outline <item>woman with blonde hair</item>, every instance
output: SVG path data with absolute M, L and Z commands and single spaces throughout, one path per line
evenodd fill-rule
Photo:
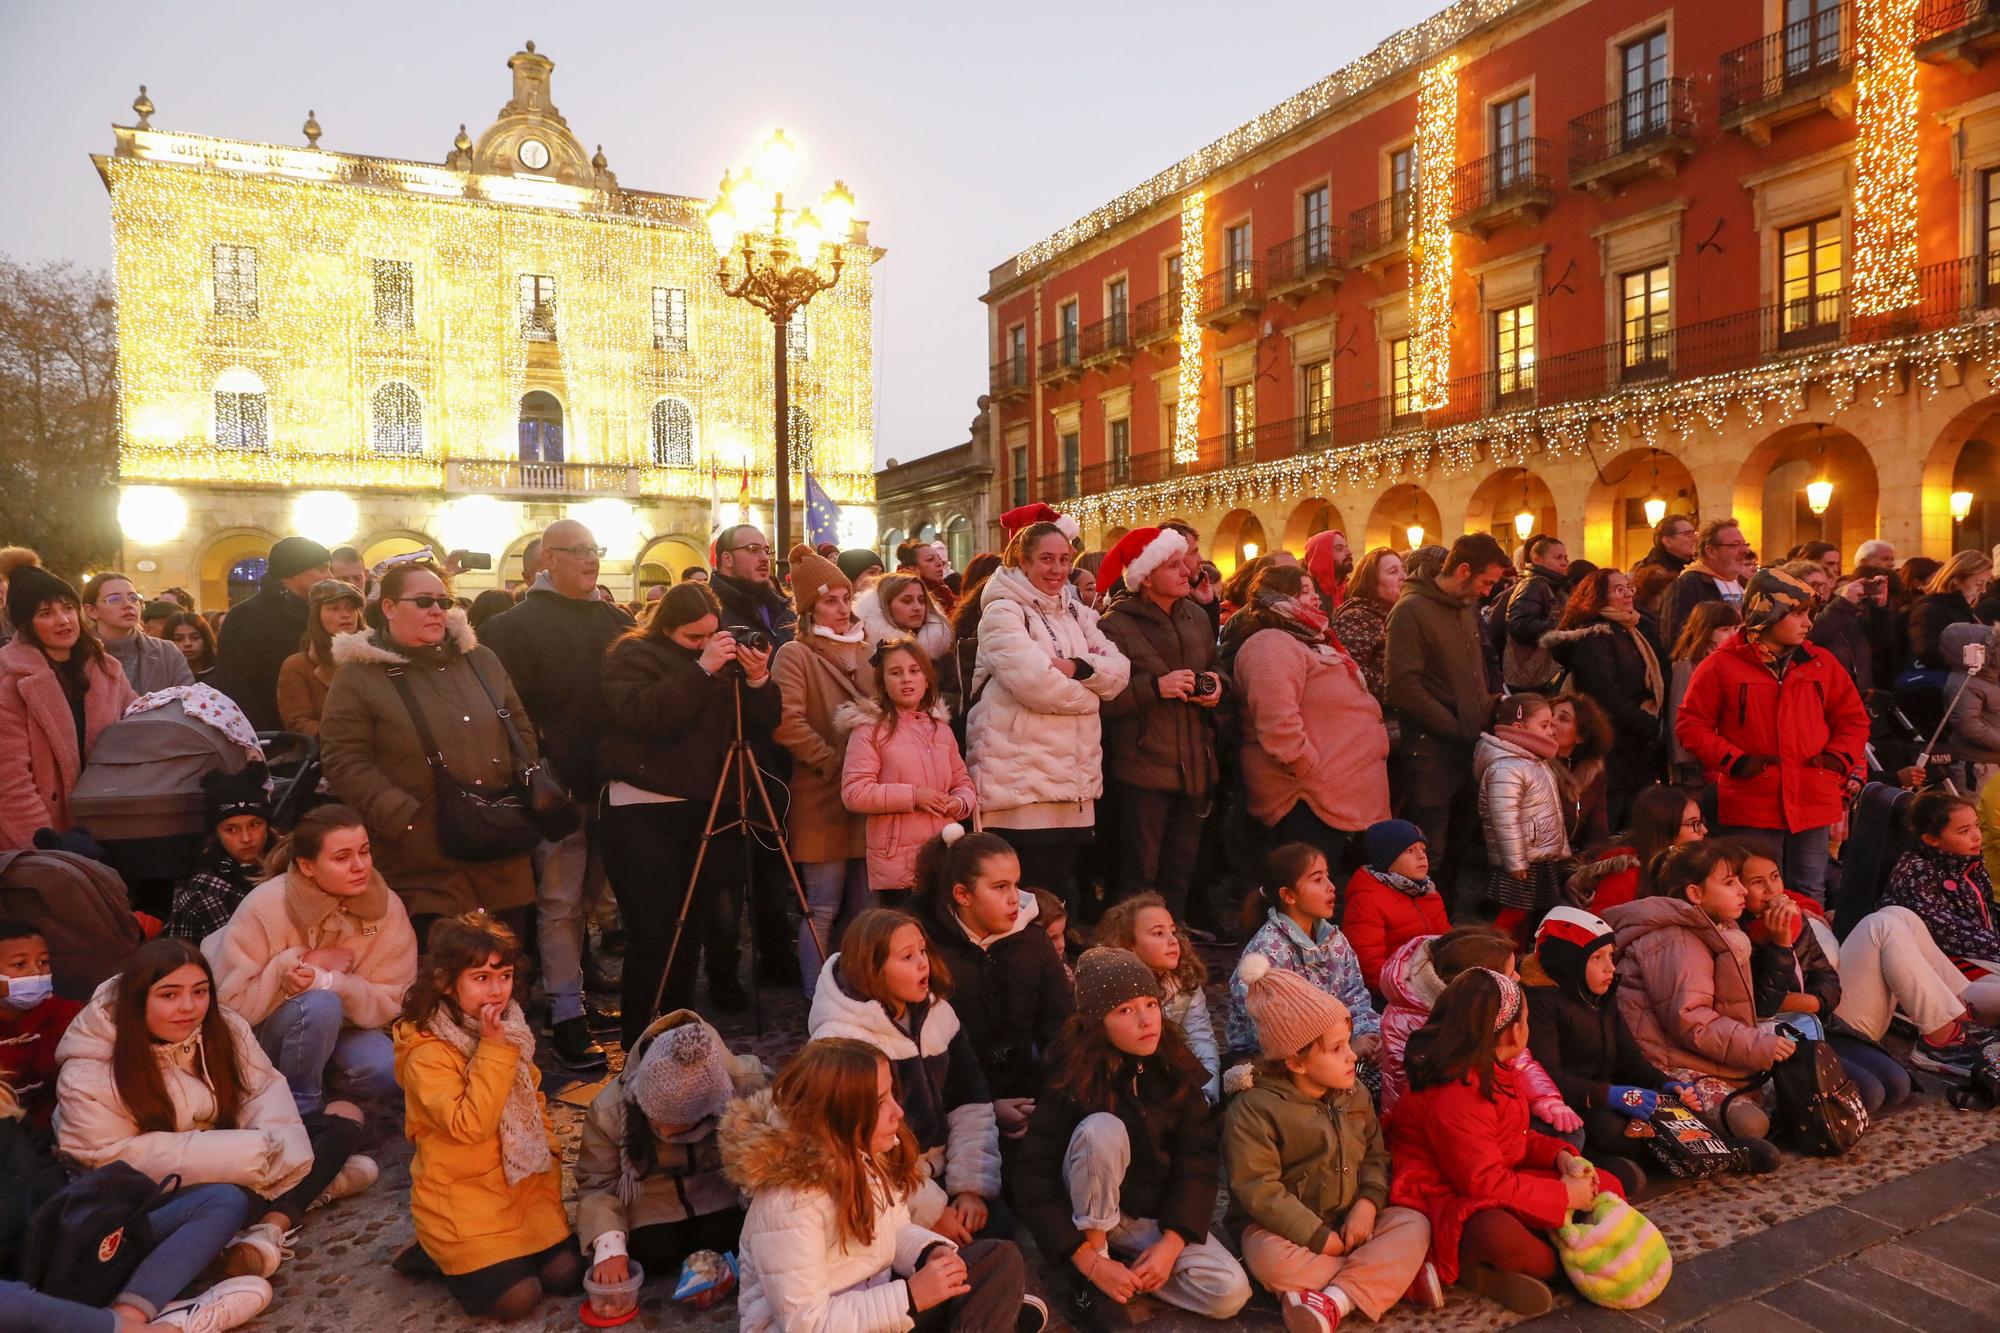
M 1942 636 L 1950 625 L 1978 623 L 1973 607 L 1981 598 L 1992 579 L 1994 563 L 1987 555 L 1976 551 L 1961 551 L 1951 557 L 1924 585 L 1924 592 L 1910 609 L 1908 620 L 1908 640 L 1913 667 L 1942 673 L 1951 667 L 1942 654 Z

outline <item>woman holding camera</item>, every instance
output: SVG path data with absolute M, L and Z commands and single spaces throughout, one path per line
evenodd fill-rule
M 875 700 L 872 655 L 864 626 L 852 614 L 852 583 L 836 564 L 799 545 L 789 556 L 798 627 L 793 641 L 779 647 L 772 665 L 782 698 L 780 721 L 773 735 L 794 757 L 786 836 L 807 895 L 810 918 L 801 924 L 798 946 L 801 977 L 808 1000 L 813 996 L 826 953 L 835 951 L 840 930 L 870 904 L 866 860 L 865 817 L 848 811 L 840 790 L 848 731 L 835 723 L 835 712 L 844 704 Z
M 720 834 L 710 842 L 700 884 L 690 893 L 689 882 L 726 757 L 737 732 L 737 685 L 741 685 L 742 724 L 747 733 L 766 732 L 779 721 L 778 690 L 770 684 L 770 652 L 753 649 L 718 629 L 722 604 L 705 584 L 684 581 L 668 590 L 643 626 L 627 633 L 611 647 L 602 678 L 606 716 L 617 720 L 599 739 L 600 766 L 606 782 L 600 805 L 605 868 L 628 936 L 622 976 L 622 1041 L 630 1051 L 655 1013 L 654 1003 L 685 898 L 686 927 L 668 974 L 661 1013 L 690 1006 L 701 954 L 728 957 L 727 884 L 742 875 L 743 833 Z M 736 818 L 731 799 L 717 817 Z M 710 975 L 710 991 L 727 984 Z

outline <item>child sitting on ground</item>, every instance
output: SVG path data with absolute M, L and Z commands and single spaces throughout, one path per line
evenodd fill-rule
M 1909 825 L 1920 841 L 1897 860 L 1881 899 L 1883 906 L 1904 906 L 1919 916 L 1939 948 L 1974 982 L 1964 1000 L 1977 1013 L 1991 1009 L 1992 992 L 2000 991 L 2000 931 L 1996 931 L 1992 919 L 1993 887 L 1982 858 L 1983 840 L 1974 801 L 1965 797 L 1934 791 L 1921 794 L 1910 806 Z
M 1442 994 L 1429 1022 L 1411 1037 L 1406 1057 L 1411 1089 L 1387 1120 L 1392 1164 L 1391 1202 L 1423 1212 L 1431 1225 L 1430 1258 L 1443 1282 L 1459 1282 L 1520 1315 L 1544 1314 L 1553 1304 L 1548 1283 L 1558 1270 L 1558 1259 L 1545 1234 L 1567 1222 L 1572 1211 L 1590 1207 L 1600 1191 L 1623 1194 L 1619 1181 L 1576 1155 L 1568 1143 L 1531 1130 L 1528 1103 L 1508 1062 L 1528 1046 L 1529 1020 L 1519 984 L 1501 973 L 1478 967 L 1458 976 Z
M 1430 1227 L 1421 1213 L 1388 1205 L 1390 1157 L 1366 1089 L 1360 1086 L 1345 1007 L 1294 974 L 1272 968 L 1263 955 L 1249 955 L 1240 967 L 1261 1042 L 1251 1086 L 1234 1096 L 1226 1109 L 1223 1144 L 1232 1222 L 1250 1273 L 1279 1297 L 1289 1333 L 1331 1333 L 1356 1308 L 1373 1321 L 1404 1297 L 1430 1309 L 1442 1308 L 1443 1294 L 1436 1270 L 1426 1259 Z
M 1261 885 L 1246 906 L 1246 925 L 1260 904 L 1265 918 L 1246 944 L 1243 955 L 1262 954 L 1278 968 L 1298 972 L 1322 991 L 1343 1002 L 1355 1029 L 1352 1043 L 1359 1060 L 1372 1066 L 1378 1058 L 1380 1020 L 1372 1004 L 1354 949 L 1333 922 L 1337 896 L 1325 855 L 1307 843 L 1293 842 L 1279 845 L 1266 856 Z M 1232 1058 L 1254 1054 L 1259 1045 L 1254 1022 L 1248 1010 L 1239 966 L 1230 983 L 1231 1003 L 1227 1023 L 1228 1049 Z
M 1069 956 L 1068 923 L 1068 909 L 1061 899 L 1046 889 L 1037 888 L 1030 891 L 1038 907 L 1037 922 L 1046 934 L 1062 965 L 1065 976 L 1073 986 L 1074 971 L 1073 962 Z
M 39 1132 L 48 1130 L 56 1102 L 57 1046 L 83 1004 L 54 995 L 48 943 L 39 926 L 18 918 L 0 918 L 0 1079 L 12 1088 L 27 1128 Z
M 1502 698 L 1496 708 L 1493 730 L 1481 736 L 1472 761 L 1479 786 L 1478 801 L 1492 873 L 1486 896 L 1502 908 L 1494 923 L 1526 951 L 1541 917 L 1561 899 L 1573 858 L 1564 823 L 1562 795 L 1550 763 L 1559 749 L 1556 721 L 1549 699 L 1536 693 L 1519 693 Z
M 509 1321 L 527 1316 L 546 1295 L 576 1291 L 584 1269 L 561 1196 L 561 1158 L 534 1061 L 536 1039 L 512 993 L 520 949 L 512 931 L 490 915 L 473 912 L 436 922 L 394 1031 L 397 1080 L 405 1091 L 407 1135 L 413 1145 L 410 1198 L 417 1243 L 398 1257 L 396 1267 L 409 1275 L 439 1274 L 461 1309 L 471 1316 Z
M 223 927 L 252 889 L 264 879 L 263 862 L 267 850 L 269 809 L 264 765 L 253 763 L 237 774 L 211 773 L 203 777 L 203 806 L 210 839 L 192 876 L 174 890 L 169 916 L 161 933 L 198 943 Z
M 1208 1075 L 1203 1091 L 1212 1104 L 1220 1100 L 1220 1055 L 1205 995 L 1206 969 L 1185 930 L 1175 921 L 1160 894 L 1148 893 L 1125 899 L 1104 912 L 1094 935 L 1095 944 L 1128 949 L 1153 969 L 1162 989 L 1162 1009 L 1165 1017 L 1179 1029 Z
M 1362 835 L 1366 864 L 1356 869 L 1347 885 L 1342 930 L 1353 947 L 1369 992 L 1379 999 L 1382 994 L 1382 969 L 1392 955 L 1414 937 L 1443 934 L 1451 928 L 1446 906 L 1429 875 L 1428 849 L 1422 831 L 1409 821 L 1391 819 L 1372 824 Z
M 696 1251 L 734 1252 L 744 1219 L 741 1195 L 724 1176 L 717 1137 L 720 1118 L 733 1099 L 748 1096 L 766 1086 L 766 1071 L 755 1055 L 731 1055 L 717 1032 L 691 1010 L 678 1010 L 653 1021 L 627 1056 L 622 1072 L 610 1080 L 592 1102 L 585 1119 L 574 1172 L 578 1198 L 577 1233 L 592 1258 L 594 1281 L 604 1285 L 628 1280 L 630 1261 L 637 1261 L 649 1277 L 675 1283 L 682 1264 Z

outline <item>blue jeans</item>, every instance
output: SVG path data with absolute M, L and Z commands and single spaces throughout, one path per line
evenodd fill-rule
M 865 857 L 845 860 L 800 863 L 796 866 L 810 906 L 809 924 L 803 921 L 799 930 L 798 951 L 800 972 L 806 998 L 811 1001 L 825 960 L 813 941 L 814 928 L 830 954 L 839 952 L 839 936 L 854 917 L 871 905 Z
M 584 824 L 561 841 L 543 843 L 535 854 L 538 865 L 537 903 L 539 948 L 543 986 L 549 999 L 552 1022 L 583 1017 L 583 988 L 584 902 L 590 889 L 603 880 L 604 872 L 596 847 L 595 806 L 591 801 L 577 804 Z
M 1855 1083 L 1868 1112 L 1872 1116 L 1907 1099 L 1912 1094 L 1912 1081 L 1908 1070 L 1888 1052 L 1870 1043 L 1836 1033 L 1829 1041 L 1844 1070 Z
M 255 1028 L 259 1043 L 288 1083 L 301 1116 L 320 1110 L 325 1103 L 324 1084 L 329 1065 L 350 1096 L 387 1097 L 395 1091 L 393 1043 L 384 1031 L 345 1028 L 341 999 L 331 990 L 312 990 L 287 999 Z
M 1823 827 L 1791 833 L 1781 829 L 1754 828 L 1745 826 L 1725 826 L 1715 831 L 1715 836 L 1736 839 L 1749 845 L 1779 864 L 1787 888 L 1824 904 L 1826 875 L 1829 863 L 1829 828 Z

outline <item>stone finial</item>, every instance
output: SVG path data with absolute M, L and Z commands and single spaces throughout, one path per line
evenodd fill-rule
M 132 103 L 132 108 L 138 117 L 137 128 L 143 130 L 151 130 L 150 117 L 156 108 L 148 95 L 146 85 L 140 85 L 138 95 Z
M 453 142 L 454 149 L 460 153 L 469 153 L 474 145 L 468 134 L 466 124 L 462 123 Z
M 599 144 L 591 161 L 594 171 L 602 175 L 608 169 L 608 160 L 603 152 L 602 145 Z
M 322 133 L 322 129 L 316 118 L 316 111 L 309 109 L 307 118 L 302 128 L 309 147 L 316 148 Z
M 525 48 L 528 53 L 532 54 L 536 52 L 535 42 L 531 39 L 525 43 Z

